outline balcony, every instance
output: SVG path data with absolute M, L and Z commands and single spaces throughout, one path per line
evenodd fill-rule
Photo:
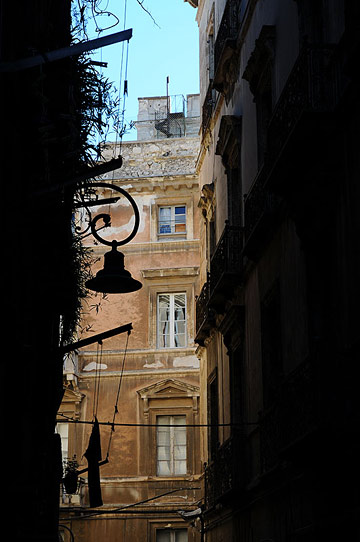
M 209 303 L 210 283 L 208 275 L 208 281 L 204 283 L 204 284 L 200 293 L 196 300 L 196 335 L 195 339 L 198 344 L 203 345 L 205 339 L 208 335 L 211 328 L 214 324 L 214 311 L 210 308 Z
M 207 132 L 210 127 L 210 123 L 213 112 L 215 108 L 216 98 L 216 92 L 214 88 L 213 89 L 213 84 L 212 80 L 210 80 L 207 92 L 203 103 L 202 110 L 202 138 L 204 138 Z
M 301 121 L 311 116 L 316 116 L 316 122 L 320 122 L 320 117 L 332 112 L 338 100 L 339 84 L 338 68 L 333 45 L 310 45 L 303 48 L 298 57 L 285 85 L 284 89 L 277 103 L 269 124 L 268 133 L 267 164 L 268 170 L 272 167 L 281 154 L 283 150 Z M 301 132 L 306 136 L 313 136 L 313 134 Z M 307 129 L 310 125 L 303 126 Z
M 245 459 L 245 440 L 239 436 L 231 437 L 220 446 L 213 461 L 205 466 L 205 505 L 207 511 L 219 503 L 235 497 L 244 488 L 246 478 Z
M 214 74 L 215 72 L 213 87 L 218 91 L 225 94 L 229 76 L 229 65 L 236 49 L 236 44 L 240 26 L 240 8 L 241 2 L 238 0 L 228 0 L 223 13 L 222 19 L 217 32 L 214 48 Z
M 281 387 L 278 400 L 263 413 L 260 418 L 261 449 L 262 465 L 263 473 L 267 472 L 276 466 L 280 458 L 298 443 L 302 442 L 311 435 L 318 425 L 315 389 L 315 380 L 312 365 L 308 361 L 298 367 L 295 371 L 288 376 Z
M 245 235 L 246 245 L 245 252 L 252 258 L 256 257 L 259 247 L 259 241 L 264 240 L 278 214 L 281 200 L 276 194 L 284 194 L 288 191 L 287 184 L 297 182 L 303 185 L 308 176 L 309 163 L 315 164 L 320 160 L 322 148 L 327 158 L 322 162 L 329 164 L 336 156 L 327 149 L 332 114 L 338 99 L 338 82 L 337 65 L 333 46 L 306 46 L 300 53 L 290 74 L 270 120 L 267 132 L 267 146 L 263 164 L 245 200 Z
M 223 232 L 216 246 L 216 248 L 210 262 L 210 283 L 209 304 L 217 310 L 221 310 L 226 300 L 231 297 L 235 287 L 240 283 L 242 264 L 242 250 L 243 246 L 242 235 L 243 229 L 239 226 L 232 226 L 226 224 Z
M 271 232 L 277 216 L 281 203 L 280 197 L 268 191 L 266 184 L 267 179 L 266 170 L 264 166 L 259 172 L 250 191 L 246 196 L 244 202 L 245 232 L 245 254 L 255 261 L 260 249 L 266 237 L 267 233 Z
M 208 273 L 208 279 L 196 300 L 196 335 L 195 339 L 198 344 L 203 344 L 204 339 L 208 336 L 210 329 L 215 325 L 215 313 L 223 311 L 226 300 L 231 298 L 235 287 L 240 284 L 241 278 L 242 265 L 243 229 L 239 226 L 231 226 L 226 224 L 210 262 L 210 273 Z

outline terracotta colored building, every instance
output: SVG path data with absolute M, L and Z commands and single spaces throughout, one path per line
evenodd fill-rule
M 146 540 L 154 542 L 181 542 L 198 540 L 201 534 L 180 516 L 179 510 L 190 511 L 197 509 L 201 498 L 202 466 L 200 458 L 200 414 L 199 361 L 195 353 L 195 299 L 199 289 L 199 239 L 198 178 L 195 172 L 195 164 L 199 149 L 199 96 L 139 98 L 138 137 L 136 141 L 109 144 L 104 155 L 109 159 L 121 153 L 124 162 L 121 168 L 102 177 L 100 181 L 124 188 L 135 201 L 140 213 L 140 227 L 134 239 L 120 248 L 125 256 L 125 268 L 143 285 L 139 291 L 125 294 L 94 294 L 85 301 L 82 339 L 131 322 L 132 330 L 83 348 L 66 360 L 64 374 L 65 394 L 58 418 L 58 431 L 62 434 L 63 452 L 70 459 L 76 454 L 80 470 L 88 468 L 84 455 L 88 445 L 92 423 L 96 416 L 100 424 L 102 458 L 110 460 L 99 468 L 103 506 L 89 509 L 88 472 L 81 473 L 79 487 L 75 494 L 63 493 L 60 514 L 64 540 L 70 540 L 71 531 L 78 542 L 105 539 L 111 541 Z M 117 203 L 91 210 L 93 214 L 111 213 L 111 226 L 100 232 L 105 239 L 124 239 L 133 229 L 134 217 L 131 206 L 122 196 Z M 95 274 L 103 265 L 103 254 L 110 248 L 93 242 L 91 235 L 85 242 L 99 259 L 93 270 Z M 98 195 L 105 198 L 119 194 L 110 189 L 101 188 Z

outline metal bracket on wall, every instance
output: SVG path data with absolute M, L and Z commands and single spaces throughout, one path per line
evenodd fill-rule
M 14 72 L 23 70 L 66 58 L 72 56 L 78 56 L 85 52 L 91 51 L 101 47 L 128 40 L 132 37 L 132 29 L 128 29 L 123 31 L 99 38 L 76 44 L 66 47 L 43 53 L 29 57 L 9 62 L 4 62 L 0 63 L 0 72 Z
M 66 345 L 59 347 L 60 351 L 64 354 L 76 350 L 80 348 L 97 342 L 101 343 L 103 340 L 125 332 L 130 333 L 133 328 L 131 323 L 108 330 L 98 334 L 92 337 L 88 338 Z

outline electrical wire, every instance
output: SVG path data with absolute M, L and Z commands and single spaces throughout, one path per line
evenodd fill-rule
M 100 33 L 110 29 L 118 25 L 120 21 L 118 17 L 112 12 L 107 9 L 109 3 L 107 0 L 105 9 L 101 9 L 100 6 L 102 0 L 91 0 L 91 8 L 92 14 L 96 28 L 96 32 Z M 109 17 L 113 17 L 116 19 L 115 23 L 103 28 L 102 29 L 98 23 L 97 17 L 106 15 Z
M 120 394 L 121 387 L 123 376 L 126 356 L 128 345 L 129 338 L 131 331 L 129 330 L 127 334 L 127 338 L 124 353 L 122 364 L 119 381 L 118 387 L 114 409 L 113 418 L 111 426 L 111 430 L 109 440 L 107 453 L 106 458 L 109 459 L 110 450 L 112 438 L 113 433 L 115 432 L 115 427 L 114 429 L 116 416 L 118 413 L 118 405 Z
M 181 487 L 181 488 L 174 489 L 147 499 L 119 507 L 114 509 L 97 511 L 93 513 L 76 517 L 72 517 L 72 520 L 80 519 L 84 519 L 96 516 L 96 515 L 100 515 L 116 513 L 120 512 L 132 507 L 144 504 L 162 497 L 181 491 L 196 490 L 200 490 L 202 487 L 184 487 L 186 488 Z
M 115 139 L 114 152 L 113 156 L 116 157 L 117 152 L 118 138 L 118 133 L 120 137 L 119 154 L 121 151 L 123 134 L 125 129 L 124 125 L 125 105 L 126 98 L 127 92 L 127 71 L 128 63 L 129 41 L 127 41 L 126 48 L 125 72 L 124 81 L 122 80 L 123 74 L 124 58 L 124 54 L 125 42 L 122 42 L 122 49 L 120 67 L 119 82 L 119 86 L 118 109 L 117 116 L 115 128 Z M 126 26 L 127 10 L 127 0 L 124 0 L 123 30 L 125 30 Z M 122 110 L 120 113 L 121 99 L 122 101 Z M 122 99 L 120 94 L 123 87 Z M 115 173 L 113 170 L 113 180 Z
M 255 426 L 259 425 L 259 422 L 230 422 L 231 423 L 195 424 L 162 424 L 163 427 L 232 427 L 251 426 Z M 128 427 L 158 427 L 158 424 L 154 424 L 132 423 L 98 422 L 100 425 Z M 92 421 L 81 420 L 77 420 L 58 411 L 58 415 L 66 419 L 69 423 L 92 424 Z

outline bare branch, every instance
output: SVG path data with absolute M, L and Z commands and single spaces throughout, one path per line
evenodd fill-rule
M 151 13 L 143 6 L 144 0 L 136 0 L 137 2 L 141 7 L 151 18 L 156 26 L 158 26 L 159 29 L 160 27 L 155 20 Z

